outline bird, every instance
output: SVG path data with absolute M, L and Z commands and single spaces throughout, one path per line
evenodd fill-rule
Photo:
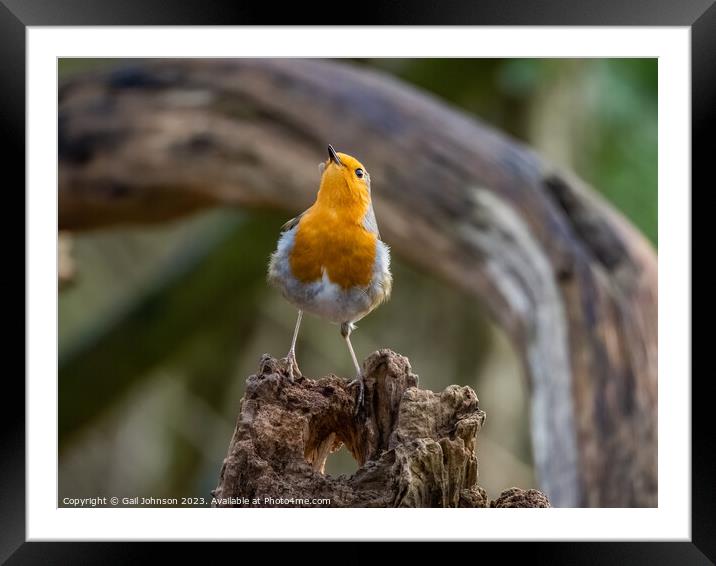
M 285 299 L 299 310 L 289 351 L 286 357 L 289 381 L 294 381 L 294 374 L 300 374 L 296 358 L 296 344 L 304 311 L 338 325 L 355 367 L 358 392 L 356 411 L 362 409 L 365 392 L 364 376 L 350 338 L 358 322 L 391 296 L 393 279 L 390 268 L 390 248 L 381 239 L 371 197 L 371 178 L 365 166 L 353 156 L 335 151 L 332 145 L 328 145 L 328 158 L 319 164 L 320 182 L 315 201 L 309 208 L 282 226 L 276 248 L 270 257 L 267 277 L 269 284 L 279 289 Z

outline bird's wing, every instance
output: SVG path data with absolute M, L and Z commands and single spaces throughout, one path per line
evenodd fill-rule
M 288 221 L 281 227 L 280 231 L 281 233 L 286 232 L 292 229 L 298 225 L 301 219 L 308 211 L 308 209 Z
M 363 227 L 368 231 L 376 234 L 377 238 L 380 239 L 380 235 L 377 222 L 372 204 L 371 203 L 363 219 Z

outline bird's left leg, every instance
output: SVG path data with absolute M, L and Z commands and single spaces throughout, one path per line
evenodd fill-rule
M 364 398 L 364 381 L 363 374 L 350 340 L 350 335 L 354 327 L 351 322 L 346 322 L 341 325 L 341 334 L 346 342 L 353 362 L 356 370 L 358 385 L 359 383 L 359 393 L 356 408 L 356 413 L 358 413 L 363 406 Z
M 299 310 L 295 328 L 290 348 L 286 357 L 288 370 L 288 376 L 290 381 L 293 381 L 294 373 L 301 377 L 301 373 L 298 367 L 296 359 L 295 348 L 302 318 L 302 310 Z

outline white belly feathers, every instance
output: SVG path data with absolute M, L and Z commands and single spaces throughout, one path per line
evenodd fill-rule
M 371 282 L 367 287 L 352 287 L 347 290 L 332 282 L 324 270 L 321 279 L 307 283 L 303 283 L 294 277 L 290 269 L 289 256 L 294 243 L 296 228 L 292 228 L 282 234 L 276 250 L 270 260 L 268 275 L 269 282 L 280 289 L 284 297 L 300 309 L 335 323 L 356 322 L 365 316 L 389 296 L 392 283 L 389 249 L 382 241 L 376 240 L 376 254 Z

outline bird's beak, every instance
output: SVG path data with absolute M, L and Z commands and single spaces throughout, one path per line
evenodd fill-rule
M 329 159 L 336 164 L 340 166 L 344 166 L 343 165 L 335 150 L 332 145 L 328 144 L 328 149 Z

